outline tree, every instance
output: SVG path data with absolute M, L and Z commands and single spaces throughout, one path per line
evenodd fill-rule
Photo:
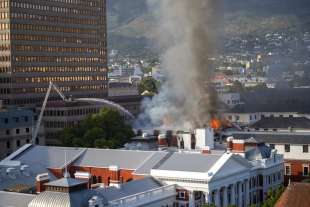
M 273 207 L 276 203 L 284 191 L 286 189 L 282 186 L 277 189 L 273 190 L 270 189 L 268 192 L 267 197 L 267 198 L 263 203 L 261 206 L 264 207 Z
M 73 147 L 85 147 L 89 148 L 93 147 L 100 148 L 118 148 L 123 146 L 130 138 L 134 136 L 134 133 L 131 126 L 127 125 L 122 117 L 119 112 L 113 109 L 109 108 L 104 108 L 97 114 L 93 114 L 88 116 L 76 127 L 62 130 L 59 134 L 59 139 L 62 146 Z
M 139 92 L 140 94 L 144 92 L 144 91 L 148 91 L 155 94 L 158 93 L 159 86 L 159 84 L 160 86 L 159 81 L 158 81 L 151 77 L 146 77 L 148 78 L 144 78 L 140 83 L 138 87 L 139 88 Z

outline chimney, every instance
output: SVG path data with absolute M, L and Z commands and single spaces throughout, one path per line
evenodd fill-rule
M 209 147 L 209 149 L 214 149 L 214 132 L 212 128 L 202 128 L 200 129 L 196 129 L 195 131 L 196 149 L 204 149 L 205 147 Z
M 168 146 L 168 144 L 167 139 L 165 134 L 160 134 L 158 137 L 158 144 L 159 148 L 169 147 Z
M 228 137 L 227 140 L 227 152 L 231 152 L 233 149 L 233 142 L 234 138 L 232 137 Z
M 109 170 L 110 180 L 109 186 L 113 186 L 119 189 L 121 188 L 120 173 L 118 166 L 109 166 Z
M 45 191 L 45 186 L 44 184 L 48 183 L 50 178 L 49 177 L 48 173 L 42 173 L 44 174 L 40 174 L 36 176 L 36 191 L 37 193 L 41 193 L 41 192 Z
M 242 140 L 233 139 L 232 142 L 232 151 L 235 153 L 244 153 L 245 151 L 245 142 L 246 141 Z
M 89 172 L 85 172 L 77 171 L 74 175 L 74 176 L 76 179 L 88 181 L 88 185 L 87 186 L 89 190 L 91 187 L 91 177 L 92 177 L 90 173 Z
M 211 154 L 211 151 L 209 146 L 207 146 L 202 150 L 202 154 Z

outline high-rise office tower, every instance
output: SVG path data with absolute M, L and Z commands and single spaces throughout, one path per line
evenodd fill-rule
M 67 95 L 72 95 L 75 97 L 95 97 L 102 98 L 107 96 L 107 65 L 106 22 L 106 0 L 0 0 L 0 100 L 2 99 L 6 105 L 29 105 L 42 102 L 50 81 L 54 82 Z M 52 94 L 50 99 L 54 99 L 58 96 Z

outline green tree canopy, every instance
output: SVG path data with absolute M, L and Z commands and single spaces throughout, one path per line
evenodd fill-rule
M 148 91 L 155 94 L 156 93 L 158 93 L 159 85 L 160 85 L 158 81 L 151 77 L 146 77 L 148 78 L 145 78 L 140 82 L 139 87 L 139 92 L 140 94 L 144 92 L 144 91 Z
M 92 114 L 88 116 L 76 127 L 62 130 L 59 134 L 59 139 L 62 146 L 70 147 L 105 148 L 117 148 L 121 147 L 133 137 L 134 133 L 131 126 L 127 125 L 122 117 L 119 112 L 113 109 L 109 108 L 104 108 L 97 114 Z

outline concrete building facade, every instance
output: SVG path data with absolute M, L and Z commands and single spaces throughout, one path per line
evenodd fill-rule
M 105 0 L 26 0 L 22 1 L 16 0 L 0 0 L 0 7 L 1 18 L 0 27 L 0 99 L 4 100 L 4 104 L 24 105 L 28 105 L 42 102 L 50 81 L 56 83 L 65 94 L 80 98 L 85 97 L 92 97 L 103 98 L 107 96 L 107 64 L 106 21 L 106 4 Z M 51 100 L 57 97 L 52 95 Z

